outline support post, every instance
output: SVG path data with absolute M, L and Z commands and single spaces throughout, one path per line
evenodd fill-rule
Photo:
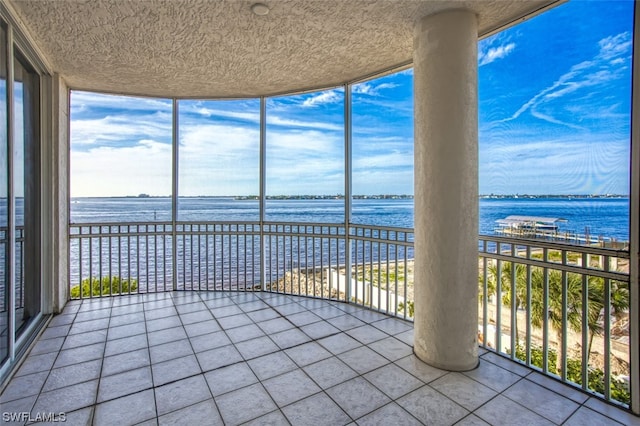
M 478 365 L 477 328 L 478 324 L 478 144 L 477 45 L 477 17 L 471 10 L 455 9 L 428 16 L 417 22 L 414 33 L 415 193 L 415 293 L 414 352 L 423 361 L 438 368 L 457 371 L 473 369 Z

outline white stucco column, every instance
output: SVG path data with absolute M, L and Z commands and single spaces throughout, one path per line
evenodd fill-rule
M 52 236 L 51 253 L 53 257 L 51 277 L 44 283 L 49 286 L 49 281 L 53 286 L 53 297 L 52 312 L 60 313 L 69 299 L 69 280 L 68 265 L 69 247 L 68 228 L 69 220 L 68 216 L 69 196 L 69 136 L 68 132 L 69 126 L 69 89 L 61 76 L 55 74 L 52 78 L 53 82 L 52 111 L 53 115 L 52 138 L 52 146 L 50 162 L 51 172 L 51 185 L 48 189 L 51 193 L 53 203 L 51 213 L 52 219 L 50 232 Z
M 414 352 L 423 361 L 438 368 L 460 371 L 476 368 L 478 361 L 477 328 L 478 320 L 478 171 L 477 20 L 475 13 L 467 10 L 450 10 L 425 17 L 415 25 L 414 37 L 415 191 L 415 299 Z

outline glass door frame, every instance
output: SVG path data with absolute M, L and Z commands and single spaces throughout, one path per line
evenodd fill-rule
M 53 139 L 45 135 L 52 135 L 53 114 L 51 73 L 17 23 L 4 4 L 0 2 L 0 24 L 6 32 L 4 51 L 6 64 L 6 96 L 0 102 L 5 102 L 6 112 L 8 187 L 7 199 L 8 221 L 6 261 L 6 282 L 8 321 L 8 355 L 0 361 L 0 385 L 3 384 L 44 327 L 51 311 L 52 290 L 50 285 L 44 285 L 47 279 L 52 279 L 51 271 L 56 257 L 47 255 L 51 248 L 52 236 L 49 236 L 51 225 L 56 219 L 50 218 L 53 206 L 51 200 L 53 163 L 57 160 L 52 156 L 51 144 Z M 38 311 L 27 321 L 17 337 L 16 332 L 16 222 L 16 160 L 14 152 L 16 140 L 16 116 L 14 60 L 18 60 L 31 73 L 37 76 L 39 82 L 37 92 L 31 97 L 39 103 L 34 110 L 37 114 L 32 123 L 36 132 L 33 140 L 36 145 L 34 165 L 38 170 L 34 178 L 37 191 L 33 201 L 38 205 L 39 218 L 35 219 L 37 225 L 37 235 L 33 259 L 26 262 L 37 262 L 37 270 L 34 279 L 39 292 Z

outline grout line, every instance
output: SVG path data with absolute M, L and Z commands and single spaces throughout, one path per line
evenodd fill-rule
M 149 359 L 149 368 L 151 376 L 151 382 L 152 386 L 151 390 L 153 394 L 155 409 L 155 415 L 156 413 L 155 419 L 157 424 L 158 414 L 158 403 L 156 397 L 155 388 L 156 388 L 154 379 L 153 368 L 153 364 L 151 354 L 151 348 L 149 340 L 147 325 L 146 311 L 144 296 L 143 299 L 143 314 L 145 329 L 144 335 L 145 335 L 147 343 L 146 348 L 147 346 L 147 352 Z M 177 309 L 176 310 L 176 314 L 178 314 Z M 132 352 L 130 351 L 125 353 Z
M 201 311 L 185 312 L 184 315 L 197 312 L 209 312 L 220 329 L 228 337 L 226 333 L 226 329 L 220 326 L 218 319 L 214 314 L 216 308 L 211 308 L 206 302 L 229 297 L 231 304 L 219 307 L 220 309 L 231 306 L 239 307 L 242 310 L 240 305 L 254 302 L 260 300 L 267 306 L 262 309 L 273 309 L 279 316 L 271 319 L 282 318 L 288 321 L 294 328 L 282 331 L 294 330 L 298 330 L 305 334 L 299 327 L 292 323 L 289 316 L 299 313 L 310 313 L 319 316 L 313 312 L 326 306 L 333 306 L 333 304 L 325 301 L 326 305 L 322 306 L 316 306 L 310 307 L 299 304 L 296 297 L 288 295 L 276 293 L 269 293 L 270 298 L 262 298 L 260 294 L 255 293 L 238 294 L 225 292 L 218 297 L 211 299 L 204 299 L 200 293 L 196 292 L 198 300 L 190 300 L 184 303 L 186 299 L 179 302 L 183 302 L 176 304 L 177 299 L 170 295 L 162 299 L 151 299 L 147 300 L 147 295 L 131 295 L 135 297 L 142 297 L 139 302 L 125 305 L 119 305 L 116 307 L 141 305 L 145 324 L 145 329 L 144 333 L 135 334 L 130 336 L 120 337 L 119 339 L 109 340 L 109 333 L 112 328 L 111 324 L 114 317 L 118 317 L 124 315 L 134 314 L 137 312 L 128 312 L 117 315 L 113 314 L 114 305 L 113 304 L 113 298 L 108 308 L 101 307 L 100 309 L 110 309 L 107 323 L 105 342 L 103 342 L 102 355 L 100 359 L 100 369 L 97 386 L 94 397 L 94 401 L 93 405 L 78 408 L 69 412 L 72 413 L 89 408 L 91 410 L 90 417 L 91 422 L 95 420 L 96 410 L 98 405 L 97 400 L 103 373 L 107 342 L 111 341 L 115 341 L 144 334 L 146 339 L 147 347 L 147 351 L 149 358 L 149 368 L 151 372 L 151 381 L 154 394 L 154 399 L 156 406 L 156 420 L 158 417 L 158 406 L 155 397 L 155 390 L 156 388 L 153 377 L 153 363 L 151 359 L 149 336 L 149 331 L 147 327 L 147 322 L 152 320 L 146 320 L 146 313 L 158 309 L 173 307 L 176 313 L 165 317 L 155 319 L 169 318 L 174 315 L 177 315 L 182 328 L 186 335 L 193 353 L 200 368 L 200 373 L 191 375 L 183 378 L 177 379 L 171 382 L 165 383 L 167 385 L 178 381 L 197 376 L 203 376 L 209 372 L 204 372 L 197 357 L 191 341 L 192 338 L 186 332 L 186 326 L 182 320 L 182 314 L 178 311 L 177 306 L 186 305 L 194 303 L 203 303 L 204 307 Z M 372 324 L 376 322 L 385 320 L 385 318 L 374 320 L 370 322 L 365 321 L 354 315 L 350 312 L 344 312 L 364 322 L 361 326 L 352 328 L 345 330 L 340 329 L 336 332 L 326 336 L 322 336 L 318 338 L 313 338 L 307 335 L 312 340 L 285 348 L 281 348 L 276 344 L 279 349 L 273 352 L 249 359 L 247 359 L 240 353 L 243 360 L 220 368 L 224 368 L 241 363 L 245 363 L 257 378 L 257 376 L 249 364 L 249 362 L 260 357 L 278 353 L 283 353 L 297 366 L 293 371 L 299 370 L 322 390 L 306 397 L 286 405 L 281 408 L 277 405 L 265 387 L 262 380 L 258 379 L 258 382 L 274 403 L 277 409 L 257 417 L 258 418 L 279 411 L 286 418 L 282 409 L 283 408 L 319 394 L 323 393 L 343 411 L 342 405 L 336 403 L 327 393 L 326 390 L 340 385 L 356 378 L 362 378 L 372 386 L 390 399 L 389 402 L 373 410 L 373 412 L 393 403 L 397 404 L 397 400 L 417 390 L 415 389 L 404 394 L 396 398 L 392 398 L 364 377 L 370 371 L 361 374 L 356 371 L 356 376 L 326 389 L 322 388 L 304 369 L 310 365 L 329 359 L 334 358 L 342 362 L 338 355 L 331 353 L 331 357 L 307 365 L 303 367 L 300 366 L 287 355 L 286 350 L 298 347 L 310 343 L 316 343 L 325 338 L 341 334 L 357 341 L 360 347 L 366 347 L 373 351 L 377 354 L 384 358 L 387 363 L 383 366 L 395 365 L 421 382 L 426 384 L 418 388 L 419 389 L 427 385 L 431 389 L 441 394 L 449 400 L 460 406 L 456 401 L 443 394 L 431 386 L 433 382 L 449 374 L 448 372 L 441 376 L 435 378 L 429 382 L 425 382 L 411 372 L 395 364 L 399 361 L 415 355 L 408 355 L 394 361 L 392 361 L 368 346 L 371 344 L 392 336 L 398 343 L 407 344 L 395 336 L 401 333 L 391 334 L 386 331 L 379 329 Z M 461 419 L 469 417 L 473 413 L 485 406 L 500 395 L 512 402 L 533 413 L 550 421 L 545 415 L 540 414 L 512 399 L 505 395 L 505 392 L 524 380 L 525 381 L 538 386 L 562 398 L 565 398 L 578 405 L 577 408 L 568 415 L 562 423 L 566 422 L 570 418 L 583 408 L 591 410 L 607 418 L 617 422 L 614 418 L 602 412 L 592 408 L 586 405 L 592 398 L 596 401 L 604 404 L 608 403 L 599 400 L 588 394 L 584 394 L 588 397 L 584 401 L 580 403 L 563 395 L 557 391 L 549 388 L 542 384 L 530 380 L 535 371 L 523 365 L 517 363 L 513 364 L 523 367 L 527 371 L 522 375 L 509 370 L 491 360 L 492 356 L 484 357 L 488 354 L 494 354 L 494 356 L 499 356 L 493 352 L 487 351 L 478 357 L 486 362 L 511 374 L 517 376 L 517 380 L 501 391 L 497 391 L 489 387 L 475 378 L 465 375 L 465 378 L 472 380 L 483 386 L 487 387 L 497 393 L 473 411 L 463 408 L 470 413 Z M 84 307 L 90 308 L 92 304 L 96 303 L 95 299 L 91 300 L 90 299 L 81 301 L 79 307 L 73 312 L 62 315 L 69 315 L 73 318 L 71 323 L 52 327 L 68 326 L 69 328 L 64 336 L 57 336 L 63 338 L 60 346 L 58 350 L 44 353 L 37 355 L 45 355 L 51 353 L 56 353 L 50 368 L 41 372 L 30 373 L 34 374 L 47 372 L 47 376 L 43 382 L 38 393 L 34 395 L 35 397 L 32 407 L 33 408 L 43 393 L 44 386 L 49 378 L 63 350 L 69 350 L 81 348 L 89 345 L 83 345 L 68 349 L 63 349 L 65 343 L 70 336 L 76 336 L 84 333 L 79 333 L 69 334 L 76 324 L 77 317 L 80 312 L 91 312 L 91 310 L 81 311 Z M 365 344 L 349 335 L 348 331 L 365 326 L 373 327 L 387 336 L 381 339 Z M 303 307 L 302 311 L 290 314 L 282 313 L 278 310 L 278 307 L 295 304 L 294 303 Z M 162 300 L 171 300 L 172 305 L 147 310 L 145 304 Z M 251 322 L 249 323 L 259 328 L 259 324 L 271 320 L 254 320 L 249 314 L 256 311 L 243 312 L 237 315 L 245 315 Z M 281 299 L 278 300 L 279 305 L 271 305 L 268 299 L 281 296 L 287 297 L 289 301 L 285 303 L 281 303 Z M 211 396 L 222 419 L 222 416 L 216 402 L 205 376 L 205 380 Z M 275 344 L 271 336 L 278 333 L 266 333 L 261 329 L 262 332 Z M 240 342 L 230 342 L 234 349 L 238 350 L 236 344 L 248 341 L 253 339 L 251 339 Z M 72 384 L 64 387 L 72 386 L 91 381 L 96 379 L 92 379 L 81 382 Z M 149 390 L 150 389 L 144 389 L 132 394 L 124 395 L 125 397 Z M 323 321 L 330 324 L 328 320 L 322 317 L 318 317 L 321 318 L 316 323 Z M 104 329 L 97 329 L 83 332 L 88 333 L 99 331 Z M 402 405 L 398 404 L 403 410 L 413 417 Z M 558 381 L 558 385 L 567 386 L 566 384 Z M 93 320 L 89 319 L 78 323 L 80 324 Z M 132 352 L 132 351 L 115 354 L 120 355 Z M 65 387 L 52 390 L 53 391 L 63 390 Z M 192 324 L 197 324 L 201 322 L 211 320 L 203 320 Z M 286 372 L 273 377 L 277 377 L 290 372 Z M 119 397 L 109 400 L 109 401 L 124 397 L 119 395 Z M 575 389 L 569 386 L 570 389 L 580 391 L 580 389 Z M 359 418 L 369 415 L 371 413 L 367 413 Z M 505 361 L 513 362 L 512 361 L 505 358 Z M 249 301 L 251 295 L 254 299 Z M 615 408 L 620 408 L 613 405 L 611 406 Z M 99 320 L 103 318 L 98 318 L 94 320 Z M 211 334 L 206 332 L 204 335 Z M 392 320 L 396 318 L 387 318 Z M 346 415 L 353 420 L 348 414 Z M 39 337 L 38 341 L 42 341 Z M 347 367 L 352 368 L 348 364 Z M 236 389 L 236 390 L 244 388 L 244 387 Z M 219 369 L 209 370 L 214 371 Z M 313 298 L 306 298 L 310 300 Z M 548 377 L 543 375 L 542 377 Z M 191 406 L 197 403 L 189 405 Z
M 109 316 L 108 318 L 106 332 L 100 367 L 99 375 L 92 406 L 91 405 L 90 423 L 93 424 L 94 423 L 98 402 L 97 404 L 98 395 L 100 390 L 100 386 L 102 379 L 102 373 L 103 369 L 107 343 L 109 332 L 111 320 L 112 308 L 113 300 L 111 300 L 109 311 Z M 83 302 L 79 310 L 82 308 Z M 74 322 L 75 325 L 75 319 Z

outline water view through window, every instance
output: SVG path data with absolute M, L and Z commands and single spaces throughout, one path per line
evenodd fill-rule
M 413 318 L 413 229 L 414 225 L 413 70 L 407 67 L 365 81 L 306 93 L 256 99 L 218 100 L 174 100 L 126 97 L 73 91 L 71 97 L 71 297 L 166 290 L 259 289 L 352 302 L 409 320 Z M 609 399 L 629 404 L 629 182 L 632 27 L 633 1 L 569 2 L 478 42 L 479 112 L 479 238 L 478 281 L 479 299 L 478 340 L 481 345 Z
M 256 196 L 259 192 L 260 114 L 260 104 L 258 99 L 232 101 L 208 101 L 184 100 L 179 102 L 178 193 L 178 219 L 190 221 L 227 221 L 231 220 L 254 221 L 259 219 L 258 201 Z
M 628 241 L 632 1 L 607 2 L 571 2 L 479 42 L 479 122 L 480 234 L 493 234 L 507 227 L 500 221 L 511 215 L 560 219 L 551 226 L 572 235 L 609 241 Z M 170 100 L 133 98 L 73 91 L 71 99 L 71 222 L 164 221 L 171 220 L 172 108 Z M 265 170 L 265 220 L 344 223 L 345 166 L 344 87 L 266 99 Z M 260 180 L 260 99 L 229 101 L 182 100 L 178 102 L 178 220 L 259 220 Z M 413 227 L 413 141 L 412 68 L 351 85 L 351 163 L 352 223 Z M 563 27 L 562 32 L 548 30 Z
M 561 232 L 573 233 L 585 238 L 628 241 L 631 72 L 631 45 L 633 2 L 614 1 L 610 2 L 570 2 L 479 43 L 480 145 L 480 230 L 486 234 L 499 227 L 495 221 L 510 215 L 556 218 L 564 220 L 555 223 Z
M 569 242 L 603 241 L 624 244 L 629 238 L 629 200 L 631 41 L 633 1 L 571 2 L 479 42 L 479 150 L 480 234 L 490 235 L 507 230 L 515 223 L 503 221 L 509 216 L 556 219 L 553 223 L 539 224 L 573 236 Z M 71 99 L 71 222 L 171 221 L 172 169 L 172 104 L 170 100 L 125 97 L 73 91 Z M 266 99 L 264 162 L 265 217 L 266 221 L 343 223 L 345 219 L 345 88 L 341 87 L 321 91 Z M 179 198 L 177 220 L 194 221 L 257 221 L 260 217 L 260 99 L 231 100 L 178 100 L 177 194 Z M 412 68 L 351 85 L 351 223 L 413 228 L 413 81 Z M 562 32 L 548 30 L 563 27 Z

